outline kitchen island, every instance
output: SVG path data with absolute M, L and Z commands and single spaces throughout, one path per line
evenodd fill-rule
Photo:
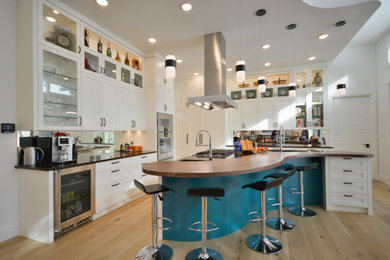
M 256 210 L 260 210 L 259 193 L 248 189 L 240 189 L 243 185 L 260 180 L 265 176 L 288 167 L 309 164 L 315 162 L 319 164 L 319 168 L 304 172 L 305 200 L 305 205 L 322 205 L 328 210 L 337 210 L 372 214 L 371 191 L 371 162 L 372 154 L 364 153 L 330 151 L 318 152 L 287 152 L 267 152 L 263 154 L 257 154 L 231 159 L 195 162 L 171 161 L 158 162 L 144 165 L 143 172 L 148 174 L 162 177 L 162 184 L 174 190 L 175 194 L 166 193 L 162 202 L 162 211 L 164 216 L 173 219 L 174 225 L 172 229 L 163 232 L 163 239 L 179 241 L 199 241 L 201 237 L 200 233 L 188 230 L 188 226 L 192 223 L 200 220 L 201 199 L 197 198 L 189 198 L 186 194 L 187 189 L 197 187 L 219 187 L 225 189 L 226 195 L 218 201 L 209 198 L 208 209 L 209 221 L 216 223 L 220 228 L 219 230 L 208 234 L 211 239 L 227 235 L 240 229 L 248 223 L 247 213 Z M 299 196 L 288 194 L 288 188 L 299 187 L 299 181 L 297 174 L 284 181 L 284 189 L 283 204 L 286 207 L 299 205 Z M 266 192 L 267 198 L 278 196 L 275 188 Z M 277 209 L 267 205 L 267 210 Z

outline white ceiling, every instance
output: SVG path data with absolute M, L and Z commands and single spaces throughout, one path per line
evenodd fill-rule
M 130 0 L 109 0 L 110 4 L 106 7 L 99 7 L 94 0 L 60 0 L 65 4 L 116 34 L 146 53 L 155 52 L 165 55 L 171 52 L 178 58 L 183 59 L 183 63 L 178 65 L 177 73 L 179 77 L 192 75 L 195 71 L 203 75 L 203 34 L 221 31 L 226 39 L 226 51 L 227 67 L 234 67 L 235 61 L 241 58 L 246 61 L 248 72 L 256 72 L 265 71 L 264 62 L 272 62 L 271 69 L 314 63 L 307 60 L 308 56 L 317 56 L 315 63 L 331 62 L 350 41 L 380 5 L 380 1 L 368 0 L 336 0 L 321 1 L 327 7 L 344 2 L 345 4 L 358 3 L 353 5 L 335 8 L 317 8 L 319 0 L 259 0 L 255 1 L 241 0 L 241 20 L 240 16 L 240 0 L 191 0 L 194 9 L 188 13 L 184 13 L 179 7 L 184 0 L 144 0 L 140 1 Z M 374 26 L 363 28 L 370 37 L 370 41 L 374 41 L 388 29 L 390 22 L 378 29 Z M 266 9 L 267 14 L 260 18 L 254 15 L 257 9 Z M 347 25 L 338 28 L 333 25 L 339 20 L 347 20 Z M 320 42 L 317 37 L 323 33 L 330 33 L 329 38 Z M 368 38 L 363 35 L 353 39 L 358 43 L 365 42 Z M 286 30 L 286 25 L 296 23 L 298 27 L 292 31 Z M 151 36 L 157 38 L 157 44 L 149 44 L 146 39 Z M 262 43 L 271 43 L 271 48 L 265 51 L 260 48 Z M 386 15 L 382 14 L 381 22 Z

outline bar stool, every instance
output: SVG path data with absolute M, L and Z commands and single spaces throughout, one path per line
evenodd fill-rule
M 261 234 L 257 234 L 249 236 L 246 240 L 247 245 L 253 250 L 265 254 L 277 254 L 281 251 L 282 247 L 280 241 L 270 236 L 266 235 L 266 218 L 267 220 L 266 211 L 266 204 L 265 191 L 269 189 L 282 184 L 283 182 L 283 178 L 279 178 L 277 179 L 273 179 L 268 181 L 264 180 L 248 184 L 241 188 L 251 188 L 260 191 L 261 209 L 262 216 L 261 225 Z
M 272 204 L 274 205 L 278 205 L 278 217 L 268 218 L 267 217 L 266 223 L 268 226 L 274 229 L 282 231 L 291 231 L 295 229 L 296 225 L 295 223 L 290 220 L 286 219 L 283 218 L 283 211 L 282 213 L 283 205 L 283 199 L 282 195 L 283 193 L 282 186 L 282 182 L 278 187 L 278 203 Z M 271 174 L 264 177 L 264 179 L 269 178 L 277 179 L 282 177 L 283 181 L 296 173 L 295 172 L 295 169 L 293 169 L 288 172 L 280 172 Z
M 316 216 L 316 212 L 310 209 L 306 208 L 305 209 L 304 200 L 304 194 L 303 175 L 304 171 L 315 169 L 318 167 L 318 163 L 312 163 L 314 164 L 310 164 L 303 166 L 299 166 L 287 169 L 285 170 L 290 170 L 294 169 L 294 170 L 299 172 L 299 178 L 300 184 L 299 191 L 295 191 L 299 189 L 295 188 L 294 188 L 289 191 L 293 194 L 300 194 L 300 206 L 290 207 L 289 210 L 290 213 L 298 216 L 305 217 L 312 217 Z
M 220 229 L 216 224 L 207 221 L 207 198 L 210 197 L 216 198 L 219 197 L 224 197 L 225 193 L 224 189 L 218 188 L 213 188 L 209 187 L 207 188 L 192 188 L 187 190 L 187 197 L 202 197 L 202 219 L 200 222 L 196 222 L 190 225 L 189 228 L 190 230 L 202 232 L 202 247 L 193 250 L 187 254 L 185 259 L 188 260 L 209 259 L 212 260 L 224 260 L 221 254 L 213 249 L 207 248 L 207 233 L 213 231 Z M 194 228 L 195 226 L 201 224 L 201 229 Z M 208 229 L 209 224 L 215 227 L 214 228 Z
M 157 217 L 158 212 L 157 205 L 157 196 L 162 200 L 162 198 L 158 195 L 159 193 L 168 192 L 174 193 L 175 192 L 171 189 L 162 185 L 158 184 L 149 185 L 145 186 L 138 181 L 134 179 L 135 186 L 148 195 L 152 195 L 152 228 L 153 226 L 152 232 L 153 236 L 152 241 L 152 245 L 147 246 L 142 249 L 138 252 L 136 256 L 136 260 L 152 259 L 155 260 L 168 260 L 172 258 L 173 252 L 172 248 L 168 246 L 163 244 L 160 247 L 157 242 L 158 236 L 158 229 L 167 230 L 171 229 L 172 224 L 172 220 L 168 218 L 162 217 Z M 160 219 L 168 221 L 171 225 L 169 227 L 165 228 L 158 226 L 158 221 Z

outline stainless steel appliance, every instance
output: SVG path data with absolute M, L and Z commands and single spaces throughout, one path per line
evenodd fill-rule
M 74 160 L 73 156 L 73 152 L 74 138 L 73 136 L 61 136 L 57 137 L 53 137 L 52 142 L 52 162 L 55 163 L 62 163 L 72 161 Z
M 45 155 L 42 161 L 37 162 L 38 165 L 46 165 L 52 163 L 63 163 L 73 161 L 77 159 L 77 156 L 74 151 L 76 150 L 75 143 L 75 139 L 73 136 L 47 137 L 31 136 L 29 137 L 20 137 L 20 146 L 24 148 L 29 147 L 38 147 L 42 149 Z
M 93 215 L 95 212 L 95 164 L 69 168 L 55 171 L 54 182 L 54 221 L 55 235 L 58 235 L 87 222 L 91 220 Z
M 41 148 L 37 147 L 25 147 L 23 150 L 24 154 L 23 163 L 24 166 L 36 166 L 36 163 L 42 161 L 44 157 L 44 152 Z M 40 156 L 38 151 L 42 152 Z
M 159 161 L 163 160 L 172 159 L 173 157 L 174 146 L 173 139 L 173 115 L 161 113 L 157 113 L 157 156 Z

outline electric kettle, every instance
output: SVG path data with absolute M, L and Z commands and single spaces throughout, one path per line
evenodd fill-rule
M 23 166 L 35 166 L 37 162 L 39 162 L 38 163 L 42 161 L 44 157 L 44 153 L 42 149 L 38 147 L 25 147 L 24 150 Z M 42 152 L 40 156 L 38 151 Z

